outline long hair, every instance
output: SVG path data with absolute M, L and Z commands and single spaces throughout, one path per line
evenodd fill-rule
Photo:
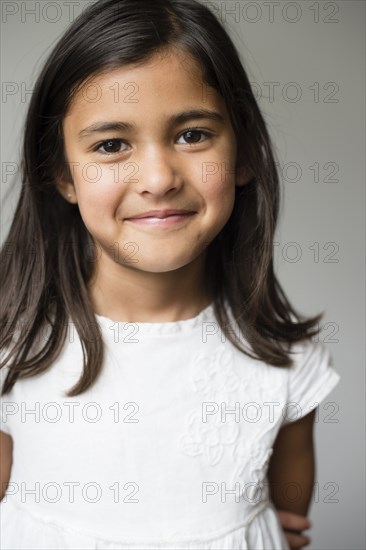
M 36 82 L 25 124 L 22 158 L 22 187 L 10 231 L 0 253 L 1 276 L 0 281 L 2 295 L 0 316 L 1 330 L 0 351 L 12 347 L 0 367 L 10 364 L 1 394 L 10 392 L 18 377 L 33 377 L 49 368 L 61 352 L 67 336 L 69 319 L 76 326 L 83 352 L 83 371 L 80 379 L 66 395 L 70 397 L 84 392 L 94 383 L 101 371 L 103 360 L 103 340 L 87 291 L 95 263 L 92 237 L 83 222 L 77 205 L 68 203 L 56 189 L 55 178 L 61 174 L 71 177 L 65 158 L 62 123 L 74 94 L 86 80 L 98 73 L 133 63 L 144 65 L 153 54 L 179 48 L 199 63 L 205 83 L 219 92 L 224 99 L 238 143 L 237 170 L 249 170 L 253 177 L 245 186 L 236 186 L 233 212 L 225 226 L 207 248 L 205 275 L 213 299 L 214 311 L 224 334 L 236 347 L 252 358 L 280 367 L 292 366 L 290 344 L 316 335 L 319 331 L 316 326 L 324 313 L 309 319 L 301 318 L 288 301 L 274 273 L 272 245 L 279 211 L 280 195 L 279 182 L 271 140 L 238 53 L 226 30 L 209 8 L 195 0 L 99 0 L 90 6 L 76 19 L 53 49 Z M 251 344 L 249 349 L 241 345 L 230 329 L 227 304 L 240 330 Z M 49 327 L 47 338 L 40 342 L 39 334 Z

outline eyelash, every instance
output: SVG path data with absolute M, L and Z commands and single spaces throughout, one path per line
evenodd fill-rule
M 111 139 L 104 140 L 95 145 L 92 149 L 93 152 L 98 152 L 104 155 L 114 155 L 122 153 L 124 151 L 113 152 L 115 153 L 110 153 L 99 151 L 100 147 L 101 147 L 107 143 L 112 142 L 117 142 L 126 143 L 122 139 L 118 138 L 109 138 Z M 181 132 L 179 138 L 185 134 L 192 131 L 200 133 L 205 136 L 209 139 L 212 135 L 212 133 L 202 129 L 198 127 L 191 127 L 186 129 Z M 202 143 L 207 140 L 203 140 L 193 144 L 186 144 L 190 146 L 198 145 Z

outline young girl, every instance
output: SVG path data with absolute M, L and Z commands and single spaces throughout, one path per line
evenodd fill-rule
M 315 408 L 339 381 L 327 348 L 312 341 L 321 315 L 307 320 L 299 316 L 290 304 L 274 274 L 272 245 L 279 210 L 279 184 L 269 136 L 238 54 L 226 31 L 208 8 L 194 0 L 100 0 L 88 7 L 58 42 L 39 77 L 33 93 L 25 126 L 22 191 L 9 234 L 1 252 L 1 380 L 2 386 L 1 445 L 1 548 L 118 549 L 125 548 L 278 549 L 299 548 L 309 541 L 300 532 L 310 524 L 306 521 L 314 479 L 313 425 Z

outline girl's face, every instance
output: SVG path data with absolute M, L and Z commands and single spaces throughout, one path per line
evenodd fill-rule
M 129 65 L 97 75 L 84 85 L 74 98 L 63 122 L 66 158 L 72 175 L 72 182 L 58 182 L 58 188 L 65 198 L 70 193 L 69 200 L 78 204 L 81 216 L 97 247 L 98 268 L 134 269 L 157 273 L 175 270 L 188 265 L 204 253 L 205 249 L 225 225 L 233 209 L 235 193 L 236 140 L 223 100 L 213 89 L 203 84 L 199 67 L 186 56 L 169 54 L 163 58 L 156 55 L 142 66 Z M 154 215 L 139 221 L 130 219 L 153 210 L 165 210 L 169 209 L 185 210 L 191 213 L 176 217 L 166 217 L 164 211 L 157 215 L 164 218 L 159 220 Z

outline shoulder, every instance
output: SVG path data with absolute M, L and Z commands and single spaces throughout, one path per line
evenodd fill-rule
M 299 419 L 312 410 L 331 392 L 340 380 L 340 376 L 334 368 L 334 360 L 332 352 L 326 347 L 324 343 L 316 342 L 309 339 L 295 343 L 292 347 L 289 354 L 293 361 L 293 365 L 288 368 L 288 378 L 287 401 L 292 404 L 292 414 L 287 414 L 284 424 Z
M 289 377 L 295 379 L 297 384 L 301 382 L 306 384 L 306 381 L 313 382 L 325 377 L 334 376 L 334 358 L 332 352 L 321 342 L 315 342 L 308 338 L 308 339 L 297 342 L 292 345 L 289 351 L 289 355 L 294 364 L 289 369 Z

